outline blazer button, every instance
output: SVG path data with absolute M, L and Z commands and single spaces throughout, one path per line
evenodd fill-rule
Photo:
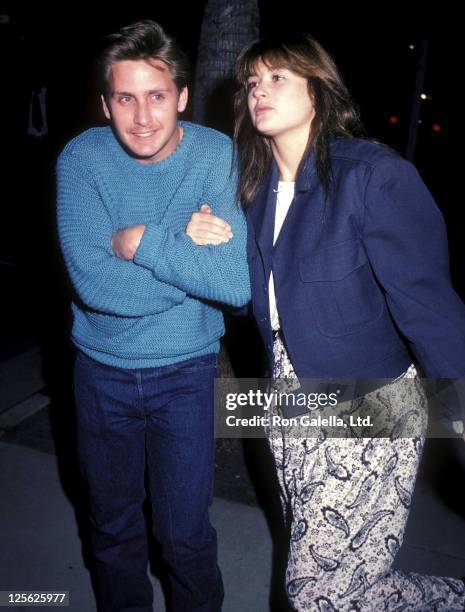
M 265 295 L 268 291 L 268 289 L 266 285 L 264 285 L 263 288 Z

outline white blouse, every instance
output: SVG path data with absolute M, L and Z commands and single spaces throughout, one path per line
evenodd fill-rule
M 275 244 L 289 209 L 291 203 L 294 197 L 295 182 L 283 181 L 279 181 L 278 186 L 275 219 L 273 245 Z M 271 326 L 273 330 L 278 330 L 280 326 L 279 318 L 276 301 L 274 285 L 273 272 L 271 272 L 269 283 L 269 302 Z

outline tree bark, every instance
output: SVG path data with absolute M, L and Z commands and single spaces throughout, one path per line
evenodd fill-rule
M 257 0 L 208 0 L 201 29 L 194 93 L 193 112 L 194 122 L 210 126 L 228 133 L 232 133 L 233 121 L 234 64 L 239 52 L 244 46 L 257 38 L 259 34 L 259 13 Z

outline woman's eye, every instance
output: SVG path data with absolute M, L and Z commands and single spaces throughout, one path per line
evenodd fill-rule
M 278 74 L 274 74 L 272 77 L 273 80 L 275 81 L 279 81 L 284 79 L 284 77 L 283 76 Z
M 247 84 L 247 90 L 249 91 L 253 89 L 258 83 L 258 81 L 249 81 Z

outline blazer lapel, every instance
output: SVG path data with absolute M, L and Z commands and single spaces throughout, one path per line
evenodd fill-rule
M 292 239 L 296 226 L 299 226 L 303 221 L 302 211 L 298 210 L 303 206 L 308 205 L 307 198 L 308 192 L 315 187 L 314 177 L 316 170 L 313 152 L 310 152 L 296 179 L 295 186 L 294 197 L 290 205 L 278 236 L 273 248 L 274 252 L 281 243 L 285 243 Z M 314 204 L 311 208 L 311 212 L 316 212 Z
M 272 266 L 274 229 L 277 193 L 276 192 L 279 180 L 279 170 L 276 162 L 272 160 L 271 167 L 251 205 L 247 215 L 252 224 L 255 235 L 255 240 L 262 258 L 265 274 L 265 280 L 268 281 Z M 299 207 L 300 201 L 304 202 L 306 193 L 311 188 L 313 177 L 316 171 L 314 155 L 311 150 L 296 180 L 295 195 L 277 240 L 275 247 L 285 239 L 280 240 L 281 236 L 292 234 L 292 226 L 298 219 L 295 209 Z
M 275 218 L 276 202 L 276 192 L 273 190 L 277 188 L 279 175 L 278 168 L 273 160 L 271 167 L 256 196 L 248 212 L 248 217 L 252 224 L 258 249 L 261 255 L 265 272 L 265 278 L 268 279 L 270 274 L 273 245 L 273 239 Z

